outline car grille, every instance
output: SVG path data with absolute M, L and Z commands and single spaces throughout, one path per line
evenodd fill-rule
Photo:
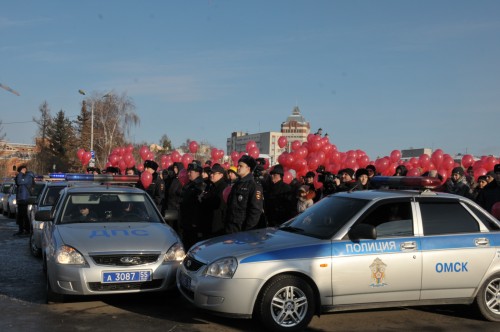
M 96 265 L 117 266 L 134 266 L 148 264 L 156 262 L 158 260 L 159 254 L 118 254 L 114 255 L 90 255 Z
M 183 259 L 183 264 L 187 270 L 192 271 L 197 271 L 204 265 L 203 263 L 198 261 L 191 256 L 186 256 L 184 260 Z
M 154 280 L 145 282 L 125 283 L 109 283 L 104 284 L 99 282 L 89 282 L 88 285 L 89 289 L 96 292 L 103 291 L 113 291 L 136 290 L 140 290 L 153 289 L 161 287 L 164 279 L 156 279 Z

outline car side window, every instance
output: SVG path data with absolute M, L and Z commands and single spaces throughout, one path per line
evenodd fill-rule
M 362 223 L 374 226 L 377 232 L 377 237 L 393 237 L 412 236 L 414 235 L 413 226 L 413 222 L 411 206 L 410 202 L 392 202 L 377 206 L 374 210 L 370 211 L 368 215 L 363 219 Z
M 469 212 L 458 202 L 420 202 L 420 206 L 424 235 L 435 235 L 461 233 L 470 233 L 479 232 L 479 226 L 477 222 Z

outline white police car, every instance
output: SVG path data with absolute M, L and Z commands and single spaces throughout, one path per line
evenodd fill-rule
M 44 222 L 42 245 L 43 266 L 46 273 L 47 293 L 47 302 L 59 302 L 65 300 L 66 295 L 93 295 L 159 291 L 175 287 L 176 271 L 185 255 L 182 243 L 175 231 L 164 221 L 154 203 L 146 192 L 140 189 L 124 186 L 96 185 L 98 186 L 85 186 L 67 187 L 60 192 L 60 197 L 52 211 L 40 211 L 36 213 L 36 220 Z
M 442 304 L 476 304 L 485 318 L 492 321 L 500 321 L 500 223 L 471 200 L 454 195 L 424 191 L 375 190 L 338 193 L 325 198 L 279 228 L 269 228 L 223 236 L 198 243 L 188 253 L 177 273 L 177 285 L 183 296 L 198 307 L 222 314 L 243 318 L 257 317 L 267 329 L 279 331 L 294 331 L 304 329 L 315 314 L 347 310 L 384 307 Z M 428 178 L 412 178 L 411 184 L 421 181 L 425 184 Z

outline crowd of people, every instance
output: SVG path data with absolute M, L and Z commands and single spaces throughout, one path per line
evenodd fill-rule
M 137 187 L 144 189 L 151 197 L 163 215 L 168 215 L 170 225 L 180 234 L 187 250 L 198 241 L 216 236 L 270 226 L 278 226 L 287 220 L 302 212 L 323 198 L 336 192 L 374 189 L 370 180 L 378 173 L 374 165 L 354 170 L 350 168 L 342 169 L 336 174 L 329 173 L 321 166 L 314 172 L 309 170 L 302 179 L 295 176 L 289 184 L 284 182 L 285 171 L 282 165 L 278 164 L 271 168 L 267 167 L 265 159 L 243 155 L 235 166 L 225 169 L 221 164 L 208 162 L 203 166 L 197 159 L 189 163 L 186 170 L 187 181 L 181 181 L 179 176 L 184 167 L 183 162 L 178 162 L 159 172 L 159 165 L 154 160 L 145 160 L 144 171 L 152 175 L 152 183 L 146 189 L 140 180 L 136 183 Z M 465 170 L 461 167 L 456 167 L 452 170 L 450 178 L 433 190 L 464 196 L 475 201 L 486 210 L 499 218 L 500 194 L 500 164 L 496 164 L 493 170 L 475 180 L 472 169 Z M 29 232 L 23 205 L 27 199 L 32 176 L 24 167 L 19 167 L 19 174 L 16 179 L 18 186 L 18 199 L 19 211 L 18 216 L 19 234 Z M 394 176 L 406 176 L 407 171 L 405 166 L 401 165 L 396 168 Z M 134 168 L 125 170 L 127 175 L 139 175 Z M 425 176 L 440 178 L 438 172 L 430 171 Z M 119 170 L 110 168 L 105 172 L 119 174 Z M 97 172 L 97 169 L 89 168 L 87 172 Z

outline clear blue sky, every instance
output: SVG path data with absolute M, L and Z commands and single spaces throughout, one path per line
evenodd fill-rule
M 156 143 L 166 133 L 177 147 L 188 138 L 199 142 L 206 140 L 224 151 L 227 137 L 234 131 L 259 132 L 280 130 L 280 125 L 297 105 L 314 130 L 321 126 L 339 150 L 362 149 L 372 158 L 389 155 L 392 150 L 425 147 L 443 149 L 445 153 L 472 153 L 476 155 L 500 154 L 500 0 L 341 1 L 229 1 L 211 0 L 189 1 L 68 1 L 2 0 L 0 8 L 0 82 L 19 92 L 19 97 L 0 88 L 0 107 L 3 130 L 9 141 L 32 144 L 36 127 L 34 123 L 20 123 L 39 116 L 39 106 L 47 100 L 53 115 L 62 109 L 73 119 L 80 111 L 82 97 L 77 91 L 127 93 L 134 102 L 142 124 L 131 131 L 130 141 Z

